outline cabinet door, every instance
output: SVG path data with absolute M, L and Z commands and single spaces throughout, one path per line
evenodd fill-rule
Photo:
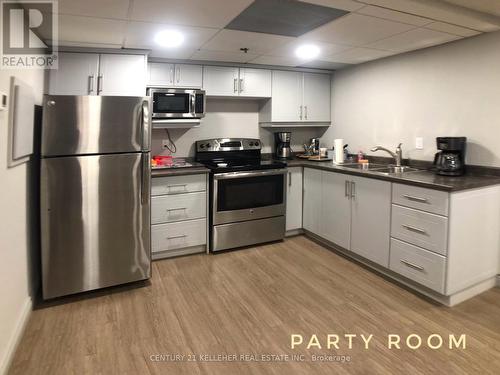
M 97 95 L 97 81 L 99 58 L 99 54 L 75 53 L 59 53 L 58 69 L 50 70 L 49 81 L 49 88 L 48 93 L 52 95 Z
M 287 198 L 286 221 L 286 231 L 293 230 L 302 229 L 302 206 L 303 182 L 302 167 L 294 167 L 292 168 L 288 168 L 287 179 Z
M 327 74 L 304 73 L 304 94 L 303 103 L 304 107 L 303 117 L 304 121 L 311 122 L 331 122 L 331 112 L 330 108 L 331 102 L 330 92 L 331 86 L 331 77 Z
M 303 73 L 286 71 L 272 71 L 272 107 L 271 122 L 298 122 L 303 120 L 302 94 Z
M 358 177 L 352 177 L 353 186 L 352 199 L 351 244 L 351 251 L 387 268 L 389 264 L 391 201 L 391 183 L 368 178 Z
M 262 69 L 240 68 L 239 77 L 239 95 L 245 97 L 256 97 L 271 98 L 271 71 L 269 70 Z
M 100 83 L 100 95 L 135 96 L 142 96 L 146 95 L 146 59 L 144 55 L 100 54 L 99 76 L 101 76 Z
M 178 87 L 191 88 L 201 88 L 203 85 L 203 68 L 201 65 L 177 64 L 175 64 L 175 80 L 174 85 Z
M 322 173 L 320 170 L 308 168 L 304 168 L 304 177 L 303 184 L 304 182 L 303 209 L 303 228 L 315 234 L 320 235 L 321 206 L 322 206 L 321 198 Z
M 205 66 L 203 68 L 203 86 L 208 96 L 238 96 L 238 78 L 239 68 L 229 67 Z
M 169 87 L 174 85 L 174 64 L 162 63 L 149 63 L 148 66 L 148 85 L 153 86 L 158 86 Z
M 321 219 L 321 236 L 330 241 L 346 249 L 350 248 L 351 207 L 351 203 L 349 195 L 350 177 L 352 176 L 331 172 L 322 171 L 322 201 L 321 206 L 322 210 Z

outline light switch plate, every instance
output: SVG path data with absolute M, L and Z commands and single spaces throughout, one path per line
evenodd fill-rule
M 419 150 L 422 150 L 424 148 L 423 143 L 423 137 L 416 137 L 415 142 L 415 148 Z

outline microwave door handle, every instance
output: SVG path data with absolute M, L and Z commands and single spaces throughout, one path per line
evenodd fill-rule
M 195 103 L 196 99 L 196 95 L 194 94 L 192 94 L 190 100 L 190 112 L 193 116 L 194 117 L 196 116 L 195 109 L 196 105 Z

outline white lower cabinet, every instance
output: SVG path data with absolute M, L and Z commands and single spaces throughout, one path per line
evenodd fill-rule
M 304 175 L 304 228 L 309 231 L 345 249 L 353 252 L 375 263 L 388 267 L 389 261 L 390 216 L 391 204 L 391 183 L 368 178 L 358 177 L 327 171 L 305 168 Z
M 385 267 L 389 266 L 389 245 L 391 212 L 391 184 L 390 182 L 356 176 L 351 178 L 351 205 L 352 209 L 351 226 L 351 243 L 350 250 L 355 253 L 369 260 Z
M 152 234 L 152 249 L 153 259 L 158 259 L 206 251 L 207 237 L 207 174 L 195 174 L 193 175 L 158 177 L 153 177 L 152 186 L 151 210 Z
M 286 200 L 287 204 L 286 215 L 286 231 L 298 230 L 302 228 L 302 210 L 303 188 L 303 174 L 302 167 L 292 167 L 288 168 L 287 177 L 287 195 Z

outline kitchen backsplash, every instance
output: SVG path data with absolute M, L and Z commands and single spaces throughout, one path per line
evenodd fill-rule
M 303 150 L 302 145 L 313 137 L 321 137 L 326 128 L 305 128 L 271 129 L 261 128 L 258 122 L 259 101 L 236 99 L 232 100 L 224 99 L 207 99 L 207 114 L 203 119 L 200 127 L 188 129 L 169 129 L 170 135 L 177 148 L 176 153 L 171 155 L 178 157 L 192 157 L 195 153 L 194 142 L 198 140 L 225 137 L 256 138 L 260 139 L 263 145 L 262 153 L 270 153 L 274 151 L 274 132 L 286 130 L 292 132 L 292 149 L 297 152 Z M 162 149 L 162 141 L 168 137 L 164 129 L 155 129 L 152 135 L 152 155 L 167 155 L 172 154 L 166 149 Z

